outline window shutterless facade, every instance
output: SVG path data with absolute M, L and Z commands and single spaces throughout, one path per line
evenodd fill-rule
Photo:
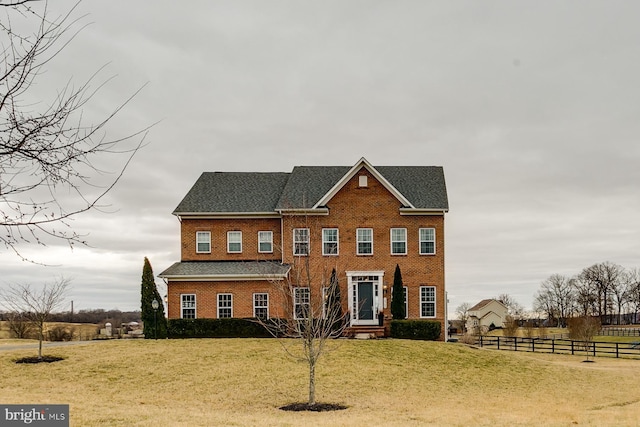
M 339 233 L 337 228 L 328 228 L 322 230 L 322 239 L 323 255 L 338 255 L 338 251 Z
M 391 254 L 396 255 L 407 255 L 407 232 L 406 228 L 393 228 L 390 230 L 391 246 Z
M 356 230 L 357 255 L 373 255 L 373 230 L 370 228 L 360 228 Z
M 308 317 L 310 309 L 310 289 L 307 287 L 294 287 L 294 319 L 305 319 Z
M 309 228 L 295 228 L 293 231 L 293 251 L 294 255 L 301 256 L 305 256 L 309 255 Z
M 196 253 L 211 253 L 211 233 L 207 231 L 197 231 L 196 234 Z
M 268 313 L 268 293 L 253 293 L 253 314 L 255 318 L 262 319 L 264 320 L 268 318 L 269 314 Z
M 432 318 L 436 316 L 436 307 L 435 286 L 420 286 L 420 318 Z
M 227 253 L 242 253 L 242 231 L 228 231 L 227 234 Z
M 233 298 L 232 294 L 217 294 L 217 318 L 229 318 L 233 317 Z
M 258 231 L 258 252 L 263 253 L 273 253 L 273 231 Z
M 426 254 L 435 254 L 435 228 L 419 228 L 419 235 L 420 253 L 421 255 Z
M 186 319 L 196 319 L 196 294 L 181 294 L 180 296 L 181 306 L 180 317 Z

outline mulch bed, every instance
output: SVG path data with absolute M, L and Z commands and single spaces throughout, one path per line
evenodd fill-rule
M 15 363 L 28 363 L 32 364 L 39 363 L 50 363 L 62 360 L 65 358 L 56 356 L 45 355 L 40 358 L 36 356 L 29 357 L 25 357 L 18 359 L 15 360 Z
M 278 408 L 285 411 L 309 411 L 320 412 L 342 410 L 347 409 L 347 406 L 342 405 L 338 404 L 328 403 L 316 403 L 312 405 L 305 403 L 294 403 Z

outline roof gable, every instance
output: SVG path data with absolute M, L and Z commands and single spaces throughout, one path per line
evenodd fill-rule
M 319 200 L 315 203 L 314 208 L 326 205 L 333 196 L 341 189 L 363 168 L 367 169 L 374 177 L 377 180 L 406 207 L 414 207 L 409 200 L 408 200 L 383 176 L 364 158 L 362 158 Z

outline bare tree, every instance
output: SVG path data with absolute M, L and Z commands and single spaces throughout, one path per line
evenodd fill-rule
M 50 284 L 46 284 L 40 289 L 36 289 L 29 284 L 11 285 L 5 290 L 0 290 L 0 301 L 6 310 L 12 313 L 21 314 L 27 321 L 31 323 L 38 334 L 39 343 L 38 352 L 38 358 L 42 359 L 42 344 L 44 339 L 45 325 L 53 312 L 61 308 L 65 302 L 69 288 L 70 281 L 60 277 L 58 280 Z
M 591 299 L 595 299 L 597 313 L 602 323 L 606 322 L 611 323 L 610 314 L 612 310 L 613 302 L 614 288 L 617 288 L 619 282 L 622 278 L 624 270 L 623 266 L 609 262 L 604 262 L 585 268 L 579 275 L 580 281 L 584 286 L 592 292 Z
M 148 128 L 124 137 L 111 139 L 106 137 L 106 126 L 139 91 L 103 118 L 93 123 L 86 123 L 83 114 L 89 103 L 109 80 L 95 82 L 100 70 L 84 83 L 76 87 L 70 81 L 47 102 L 32 92 L 39 79 L 60 53 L 82 29 L 81 20 L 72 17 L 75 7 L 64 16 L 51 17 L 46 2 L 26 1 L 1 2 L 0 29 L 2 40 L 0 47 L 0 226 L 4 231 L 0 236 L 0 242 L 24 259 L 17 245 L 24 243 L 46 244 L 48 238 L 60 239 L 72 246 L 77 243 L 86 244 L 82 236 L 71 228 L 69 220 L 84 212 L 101 208 L 101 201 L 120 179 L 132 158 L 142 145 Z M 118 157 L 121 163 L 106 182 L 96 182 L 95 177 L 105 174 L 101 161 L 112 156 Z M 21 35 L 18 29 L 30 24 L 33 29 Z
M 567 318 L 573 314 L 575 302 L 575 291 L 570 279 L 562 275 L 554 274 L 541 283 L 541 287 L 534 297 L 534 310 L 546 313 L 549 319 L 557 321 L 557 327 L 565 327 Z
M 569 335 L 570 339 L 576 340 L 581 342 L 587 358 L 587 362 L 589 359 L 590 349 L 593 341 L 593 337 L 601 330 L 601 323 L 599 318 L 590 316 L 583 316 L 579 317 L 576 317 L 569 319 L 568 324 Z
M 628 305 L 631 311 L 631 317 L 630 321 L 633 323 L 638 323 L 638 314 L 640 311 L 640 269 L 635 268 L 626 271 L 623 280 L 625 284 Z
M 459 321 L 461 324 L 461 333 L 462 333 L 466 332 L 467 327 L 466 326 L 469 316 L 468 312 L 471 307 L 471 303 L 465 302 L 461 304 L 456 308 L 456 313 Z
M 506 306 L 508 310 L 508 314 L 518 318 L 525 312 L 524 307 L 519 303 L 515 299 L 515 298 L 508 294 L 504 293 L 495 298 L 500 301 Z
M 258 318 L 256 321 L 263 325 L 273 336 L 280 339 L 280 343 L 287 354 L 297 360 L 304 361 L 308 367 L 308 396 L 307 405 L 312 408 L 316 403 L 316 368 L 321 356 L 332 348 L 329 341 L 342 336 L 348 325 L 341 302 L 339 281 L 334 268 L 329 268 L 325 265 L 311 266 L 310 256 L 297 256 L 286 280 L 272 280 L 273 285 L 279 292 L 280 317 L 268 319 Z M 303 248 L 300 253 L 306 253 Z

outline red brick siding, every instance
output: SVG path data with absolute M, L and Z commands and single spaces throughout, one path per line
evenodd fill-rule
M 181 261 L 228 260 L 280 260 L 281 221 L 277 218 L 271 219 L 183 219 L 181 223 Z M 242 253 L 227 253 L 227 235 L 227 231 L 242 231 Z M 258 253 L 258 231 L 273 231 L 273 253 Z M 211 253 L 196 253 L 196 235 L 197 231 L 209 231 L 211 235 Z

